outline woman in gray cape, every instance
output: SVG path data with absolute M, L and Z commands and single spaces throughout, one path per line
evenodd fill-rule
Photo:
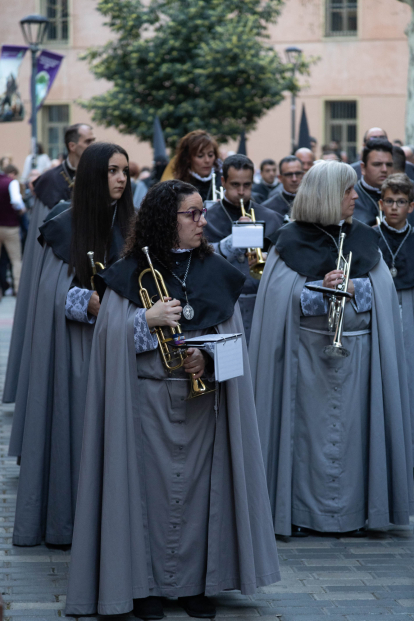
M 26 333 L 18 385 L 9 452 L 13 456 L 21 456 L 21 462 L 13 540 L 14 545 L 29 546 L 40 544 L 44 539 L 47 544 L 63 546 L 71 544 L 73 527 L 82 441 L 84 409 L 90 353 L 95 320 L 101 306 L 97 292 L 92 290 L 91 267 L 87 253 L 92 250 L 96 261 L 108 266 L 119 258 L 129 220 L 134 212 L 129 178 L 127 153 L 115 144 L 98 143 L 86 148 L 79 162 L 73 200 L 73 208 L 62 213 L 40 227 L 43 246 L 39 282 L 32 305 L 31 331 Z
M 275 531 L 279 535 L 306 535 L 306 529 L 324 532 L 361 532 L 366 523 L 369 529 L 408 524 L 413 508 L 413 490 L 410 415 L 407 383 L 398 302 L 390 273 L 378 249 L 378 239 L 374 230 L 352 218 L 356 194 L 353 188 L 357 177 L 351 166 L 335 162 L 317 163 L 306 175 L 293 205 L 292 222 L 280 230 L 274 249 L 270 252 L 260 287 L 252 328 L 250 354 L 257 412 Z M 343 252 L 345 257 L 352 252 L 349 288 L 353 298 L 345 304 L 343 347 L 349 352 L 347 357 L 329 357 L 324 350 L 334 341 L 327 324 L 327 297 L 304 286 L 310 282 L 332 289 L 342 282 L 343 274 L 336 269 L 340 232 L 346 233 Z
M 153 329 L 157 326 L 176 327 L 179 320 L 185 337 L 215 333 L 242 333 L 242 322 L 237 302 L 245 277 L 214 252 L 203 236 L 206 209 L 195 187 L 180 181 L 168 181 L 152 187 L 145 196 L 127 242 L 125 256 L 103 275 L 107 287 L 96 326 L 90 364 L 82 458 L 66 610 L 66 614 L 77 616 L 97 613 L 111 615 L 133 611 L 136 616 L 145 619 L 163 618 L 162 597 L 179 597 L 179 604 L 192 616 L 207 618 L 215 615 L 214 607 L 208 597 L 226 589 L 238 589 L 247 594 L 255 593 L 257 587 L 280 580 L 277 553 L 258 433 L 246 347 L 243 341 L 244 377 L 231 379 L 197 399 L 187 399 L 190 389 L 190 374 L 207 382 L 214 372 L 214 358 L 190 347 L 184 366 L 169 374 L 165 369 Z M 165 302 L 158 300 L 149 311 L 142 307 L 137 277 L 149 266 L 142 248 L 148 246 L 151 260 L 164 279 L 170 298 Z M 146 273 L 142 283 L 152 299 L 157 293 L 153 277 Z

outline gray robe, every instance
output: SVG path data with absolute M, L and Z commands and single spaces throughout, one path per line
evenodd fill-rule
M 23 352 L 26 330 L 31 331 L 30 318 L 32 314 L 31 310 L 38 284 L 40 274 L 42 249 L 37 240 L 39 233 L 39 229 L 50 209 L 36 198 L 32 212 L 25 245 L 19 289 L 16 301 L 14 317 L 3 396 L 3 403 L 15 403 L 21 362 Z
M 290 536 L 292 523 L 322 531 L 344 532 L 363 526 L 368 519 L 368 528 L 379 528 L 393 524 L 407 524 L 414 508 L 413 494 L 410 412 L 403 346 L 397 298 L 389 271 L 382 259 L 369 274 L 372 286 L 372 311 L 358 316 L 349 304 L 345 318 L 345 330 L 356 331 L 369 328 L 371 314 L 371 334 L 344 336 L 343 345 L 352 352 L 349 357 L 341 360 L 327 358 L 322 352 L 323 346 L 331 343 L 332 337 L 305 330 L 327 329 L 327 317 L 300 318 L 300 295 L 306 279 L 286 266 L 273 248 L 269 255 L 258 295 L 252 329 L 250 354 L 258 420 L 276 534 Z
M 226 589 L 239 589 L 246 594 L 254 593 L 257 587 L 281 580 L 262 459 L 246 349 L 244 344 L 245 376 L 220 384 L 219 406 L 215 417 L 213 394 L 187 402 L 188 382 L 168 380 L 160 363 L 158 350 L 136 356 L 133 325 L 137 306 L 107 288 L 96 325 L 90 366 L 81 467 L 66 610 L 69 615 L 126 613 L 133 609 L 133 599 L 154 595 L 181 596 L 199 594 L 212 595 Z M 216 327 L 219 332 L 228 333 L 243 331 L 239 309 L 232 317 Z
M 24 352 L 21 368 L 10 447 L 10 455 L 21 454 L 21 464 L 13 539 L 14 544 L 27 546 L 40 544 L 43 539 L 52 544 L 71 544 L 82 440 L 84 408 L 90 354 L 94 325 L 67 320 L 65 316 L 65 300 L 73 279 L 73 275 L 68 276 L 68 265 L 56 257 L 48 244 L 43 248 L 38 244 L 41 254 L 38 290 L 33 293 L 34 311 L 31 320 L 33 326 L 31 332 L 26 334 L 29 350 Z
M 410 398 L 411 412 L 412 441 L 413 453 L 413 462 L 414 460 L 414 379 L 413 375 L 414 367 L 414 287 L 412 288 L 399 290 L 398 293 L 399 302 L 401 307 L 401 315 L 403 335 L 404 348 L 406 359 L 406 368 L 408 380 L 408 385 Z

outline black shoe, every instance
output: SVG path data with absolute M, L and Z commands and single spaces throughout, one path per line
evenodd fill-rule
M 185 611 L 188 615 L 192 617 L 203 618 L 214 618 L 216 615 L 216 609 L 209 598 L 208 598 L 203 594 L 198 594 L 200 595 L 185 597 L 178 597 L 178 603 Z
M 292 537 L 296 537 L 301 538 L 308 537 L 310 533 L 309 532 L 307 528 L 297 526 L 292 524 Z
M 133 613 L 135 617 L 146 620 L 158 620 L 163 619 L 164 615 L 163 607 L 162 602 L 160 597 L 150 596 L 145 598 L 134 599 L 133 603 L 134 603 Z

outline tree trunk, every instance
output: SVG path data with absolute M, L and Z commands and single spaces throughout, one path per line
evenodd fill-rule
M 414 144 L 414 0 L 398 0 L 401 2 L 408 4 L 412 9 L 411 20 L 407 27 L 406 32 L 409 50 L 409 61 L 408 74 L 407 91 L 406 114 L 406 130 L 405 143 L 410 145 Z

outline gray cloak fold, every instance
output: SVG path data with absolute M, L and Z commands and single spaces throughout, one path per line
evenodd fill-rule
M 43 539 L 52 544 L 71 544 L 82 439 L 84 407 L 86 395 L 87 377 L 94 325 L 65 320 L 65 300 L 73 279 L 73 275 L 68 276 L 68 265 L 56 256 L 48 245 L 43 248 L 38 244 L 40 252 L 38 287 L 32 296 L 33 312 L 31 317 L 32 327 L 25 340 L 28 348 L 23 353 L 10 448 L 10 455 L 21 455 L 21 464 L 13 539 L 14 545 L 39 545 Z
M 413 450 L 413 462 L 414 460 L 414 379 L 413 375 L 414 367 L 414 287 L 407 289 L 403 289 L 397 292 L 401 308 L 403 336 L 405 356 L 406 356 L 406 367 L 410 400 L 411 411 L 412 444 Z
M 398 301 L 389 271 L 382 258 L 369 274 L 372 286 L 372 313 L 362 313 L 360 317 L 349 308 L 348 314 L 353 322 L 370 322 L 371 335 L 344 336 L 343 345 L 352 351 L 346 359 L 327 359 L 322 352 L 323 346 L 331 343 L 332 337 L 305 329 L 300 314 L 300 297 L 306 278 L 287 267 L 274 248 L 269 255 L 257 298 L 251 338 L 250 354 L 259 428 L 275 530 L 277 534 L 290 536 L 294 514 L 311 522 L 297 525 L 318 529 L 343 532 L 362 525 L 367 519 L 369 528 L 380 528 L 391 524 L 407 524 L 414 508 L 413 493 L 410 409 Z M 352 506 L 355 498 L 357 515 L 341 515 L 337 497 L 331 494 L 331 484 L 341 500 Z M 314 507 L 319 497 L 331 509 L 318 516 Z M 305 479 L 299 491 L 297 472 Z M 304 487 L 314 491 L 305 497 Z M 306 388 L 300 382 L 305 376 Z
M 28 318 L 32 315 L 31 310 L 34 293 L 37 287 L 40 271 L 42 250 L 37 240 L 39 233 L 39 228 L 50 210 L 37 198 L 32 211 L 25 245 L 19 289 L 16 301 L 14 317 L 3 396 L 3 403 L 15 403 L 16 395 L 26 330 L 31 331 L 31 327 L 28 323 Z
M 189 420 L 179 420 L 184 396 L 178 396 L 182 385 L 188 393 L 188 382 L 165 380 L 155 385 L 153 403 L 143 382 L 155 384 L 159 378 L 159 351 L 135 354 L 133 322 L 137 307 L 108 288 L 103 299 L 94 335 L 88 384 L 82 457 L 67 598 L 66 614 L 72 615 L 125 613 L 133 609 L 133 599 L 160 594 L 169 596 L 197 594 L 213 595 L 225 589 L 238 589 L 247 594 L 254 593 L 258 586 L 273 583 L 280 579 L 277 555 L 257 426 L 246 347 L 244 342 L 244 377 L 231 380 L 220 385 L 219 408 L 215 419 L 211 394 L 188 403 Z M 193 434 L 198 409 L 203 411 L 208 403 L 210 399 L 210 410 L 203 413 L 204 437 L 199 460 L 204 460 L 206 447 L 211 446 L 207 478 L 205 466 L 201 484 L 206 485 L 202 510 L 194 506 L 196 491 L 187 490 L 187 499 L 193 509 L 183 508 L 187 512 L 175 557 L 169 542 L 174 540 L 175 527 L 181 528 L 181 519 L 177 512 L 181 501 L 175 481 L 190 485 L 184 470 L 184 481 L 175 467 L 168 470 L 170 455 L 166 450 L 165 438 L 181 433 Z M 242 332 L 240 312 L 237 306 L 234 316 L 216 327 L 220 333 Z M 192 533 L 200 531 L 200 520 L 205 526 L 204 538 L 197 544 L 190 545 Z M 165 549 L 154 547 L 158 528 L 168 540 Z M 172 439 L 168 450 L 176 457 L 184 447 Z M 191 468 L 200 468 L 199 461 L 193 451 Z M 154 510 L 154 498 L 159 505 L 155 520 L 150 519 Z M 176 584 L 173 580 L 177 565 L 182 569 Z M 167 486 L 158 489 L 163 471 Z M 164 524 L 163 515 L 172 516 L 172 520 Z M 155 428 L 162 424 L 158 431 L 150 431 L 151 420 Z M 200 442 L 200 434 L 196 433 L 192 442 Z

